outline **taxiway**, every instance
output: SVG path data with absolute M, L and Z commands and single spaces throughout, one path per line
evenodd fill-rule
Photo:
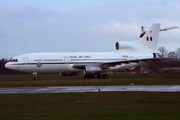
M 5 87 L 0 88 L 0 94 L 6 94 L 23 93 L 59 93 L 76 92 L 96 92 L 103 91 L 101 92 L 114 91 L 141 91 L 158 92 L 180 92 L 180 85 L 125 85 L 127 86 L 121 85 L 123 86 L 56 86 L 38 87 Z

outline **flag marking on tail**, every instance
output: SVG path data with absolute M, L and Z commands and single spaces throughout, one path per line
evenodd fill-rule
M 146 37 L 147 42 L 148 41 L 152 41 L 152 37 Z

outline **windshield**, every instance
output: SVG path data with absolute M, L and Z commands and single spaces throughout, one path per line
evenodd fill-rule
M 18 62 L 18 59 L 11 59 L 10 62 Z

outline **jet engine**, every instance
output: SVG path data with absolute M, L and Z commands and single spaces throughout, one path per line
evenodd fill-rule
M 130 49 L 131 50 L 135 49 L 135 45 L 129 42 L 116 42 L 115 46 L 116 50 Z
M 59 74 L 62 76 L 69 76 L 78 75 L 78 72 L 60 72 Z
M 84 71 L 83 71 L 85 75 L 95 75 L 101 73 L 103 70 L 98 66 L 85 66 L 84 69 Z

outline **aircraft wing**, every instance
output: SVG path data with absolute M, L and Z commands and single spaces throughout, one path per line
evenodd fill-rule
M 140 59 L 130 60 L 120 61 L 112 62 L 98 63 L 99 62 L 95 63 L 90 63 L 76 64 L 73 65 L 74 68 L 83 69 L 85 65 L 86 66 L 89 65 L 98 66 L 102 66 L 107 65 L 108 67 L 112 67 L 116 65 L 124 64 L 133 63 L 145 62 L 150 61 L 155 61 L 164 60 L 173 59 L 171 58 L 149 58 L 145 59 Z
M 113 66 L 123 64 L 134 63 L 145 62 L 149 61 L 153 61 L 156 62 L 154 61 L 164 60 L 173 59 L 171 58 L 147 58 L 143 59 L 137 59 L 133 60 L 119 61 L 113 62 L 103 63 L 110 66 Z
M 146 58 L 148 59 L 144 58 L 146 59 L 142 59 L 128 60 L 124 61 L 110 62 L 105 64 L 118 64 L 127 63 L 125 64 L 133 62 L 137 63 L 141 61 L 157 61 L 162 60 L 169 59 L 171 58 Z

